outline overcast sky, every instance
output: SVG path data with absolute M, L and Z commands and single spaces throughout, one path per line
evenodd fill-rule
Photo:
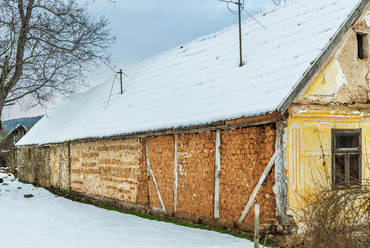
M 115 4 L 109 4 L 107 0 L 79 0 L 83 3 L 88 3 L 88 8 L 94 13 L 98 15 L 103 15 L 110 20 L 112 33 L 116 36 L 116 41 L 112 48 L 112 53 L 113 61 L 118 69 L 126 69 L 135 64 L 178 46 L 186 44 L 199 37 L 213 33 L 238 23 L 238 16 L 230 13 L 225 2 L 214 0 L 115 0 Z M 44 114 L 45 110 L 41 108 L 37 108 L 22 112 L 18 106 L 5 108 L 2 119 L 9 119 Z M 274 7 L 272 0 L 245 0 L 245 6 L 247 11 L 252 14 L 269 9 Z M 90 75 L 88 79 L 91 86 L 96 85 L 112 75 L 114 73 L 103 66 L 96 71 L 96 75 Z M 247 13 L 243 12 L 242 17 L 244 20 L 250 17 Z

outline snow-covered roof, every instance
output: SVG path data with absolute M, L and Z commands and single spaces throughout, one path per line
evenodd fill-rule
M 273 112 L 281 106 L 313 64 L 327 48 L 331 40 L 348 20 L 362 1 L 358 0 L 296 0 L 254 17 L 266 27 L 266 30 L 250 18 L 242 24 L 244 66 L 239 67 L 238 25 L 207 36 L 199 38 L 188 44 L 171 50 L 134 66 L 124 72 L 130 77 L 123 80 L 124 92 L 121 96 L 119 80 L 110 79 L 84 93 L 80 93 L 68 99 L 60 100 L 22 139 L 17 145 L 53 143 L 92 137 L 101 137 L 212 123 L 216 121 L 268 114 Z

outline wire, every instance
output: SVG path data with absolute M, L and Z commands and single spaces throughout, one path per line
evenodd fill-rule
M 244 11 L 252 18 L 262 27 L 265 29 L 268 29 L 263 25 L 252 15 L 245 9 L 245 1 L 243 0 L 241 0 L 240 8 L 241 12 Z M 238 5 L 239 5 L 239 2 L 235 2 L 231 0 L 220 0 L 218 1 L 227 3 L 227 7 L 229 11 L 233 14 L 239 14 L 239 10 L 237 11 L 232 9 L 230 6 L 231 3 Z
M 111 89 L 109 97 L 107 101 L 107 103 L 104 109 L 106 109 L 108 105 L 112 94 L 114 83 L 117 78 L 117 74 L 115 74 L 114 79 L 112 83 Z
M 112 68 L 107 65 L 106 65 L 108 68 L 109 69 L 115 74 L 117 74 L 117 72 Z M 123 75 L 131 80 L 134 80 L 131 78 L 126 74 L 122 72 Z
M 232 9 L 230 6 L 230 4 L 234 4 L 239 5 L 239 2 L 236 2 L 224 0 L 219 0 L 219 1 L 227 3 L 227 7 L 229 11 L 233 14 L 237 14 L 239 13 L 238 9 L 237 11 Z M 241 0 L 241 3 L 240 6 L 242 12 L 244 9 L 244 0 Z
M 265 29 L 267 30 L 267 28 L 263 25 L 252 15 L 245 9 L 242 9 L 252 18 L 261 26 Z

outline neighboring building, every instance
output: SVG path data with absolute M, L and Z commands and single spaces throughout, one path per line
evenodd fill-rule
M 135 66 L 125 72 L 130 77 L 124 79 L 124 93 L 120 94 L 119 84 L 111 79 L 90 90 L 59 102 L 18 144 L 19 177 L 28 181 L 145 206 L 150 209 L 160 208 L 183 218 L 197 217 L 202 223 L 222 223 L 226 226 L 233 226 L 242 222 L 238 227 L 244 230 L 253 229 L 254 209 L 248 207 L 257 202 L 261 205 L 261 225 L 270 225 L 277 220 L 287 228 L 294 222 L 294 216 L 302 198 L 307 198 L 322 180 L 335 189 L 358 187 L 369 174 L 365 166 L 368 156 L 370 128 L 370 66 L 369 62 L 370 5 L 368 0 L 297 0 L 255 17 L 267 28 L 262 28 L 251 19 L 242 24 L 244 66 L 239 67 L 238 26 L 232 27 L 169 51 Z
M 0 147 L 1 151 L 0 156 L 0 165 L 5 166 L 11 166 L 15 161 L 15 144 L 27 133 L 27 129 L 21 124 L 18 124 L 14 129 L 10 131 L 7 135 L 0 143 Z

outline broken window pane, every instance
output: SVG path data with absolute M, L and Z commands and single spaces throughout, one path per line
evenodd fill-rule
M 343 155 L 336 155 L 335 158 L 334 175 L 334 184 L 337 185 L 343 185 L 345 182 L 345 171 L 346 173 L 345 164 L 345 156 Z
M 359 185 L 360 172 L 359 163 L 359 155 L 357 154 L 351 154 L 349 158 L 349 175 L 350 185 Z

